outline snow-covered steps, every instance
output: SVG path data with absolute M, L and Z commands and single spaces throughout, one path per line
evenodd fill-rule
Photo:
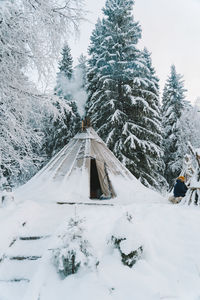
M 15 297 L 15 300 L 22 299 L 31 281 L 39 267 L 42 257 L 44 253 L 48 248 L 48 246 L 50 235 L 22 235 L 17 238 L 14 238 L 6 252 L 2 257 L 0 264 L 0 284 L 1 296 L 3 295 L 2 292 L 4 289 L 7 297 L 6 299 L 13 300 L 13 295 L 15 295 L 15 290 L 18 298 Z M 10 299 L 8 296 L 8 288 L 10 295 Z M 1 300 L 5 298 L 0 297 Z
M 48 244 L 48 240 L 47 236 L 20 236 L 18 240 L 9 248 L 6 254 L 6 256 L 11 257 L 41 257 L 46 249 Z
M 22 300 L 27 287 L 28 287 L 28 282 L 23 280 L 19 280 L 21 281 L 0 281 L 0 299 L 3 300 Z
M 38 265 L 38 261 L 37 259 L 37 264 L 35 260 L 21 260 L 13 259 L 13 260 L 8 257 L 6 257 L 3 261 L 0 266 L 0 281 L 20 281 L 23 279 L 28 282 L 30 281 L 35 272 Z

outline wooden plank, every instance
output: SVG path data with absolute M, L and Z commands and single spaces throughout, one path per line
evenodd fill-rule
M 15 242 L 16 242 L 17 238 L 14 238 L 10 244 L 9 247 L 12 247 Z
M 41 258 L 41 256 L 12 256 L 10 257 L 6 257 L 9 258 L 11 260 L 37 260 Z
M 29 281 L 30 283 L 30 280 L 25 278 L 14 278 L 5 280 L 0 279 L 0 282 L 19 282 L 23 281 L 28 283 Z
M 13 245 L 17 240 L 17 238 L 14 238 L 9 245 L 9 248 L 13 246 Z M 3 262 L 4 258 L 5 260 L 6 255 L 5 252 L 0 258 L 0 263 Z
M 23 236 L 19 237 L 19 240 L 34 240 L 45 239 L 50 237 L 50 235 L 45 235 L 47 236 Z
M 92 203 L 76 202 L 57 202 L 57 204 L 62 205 L 83 205 L 98 206 L 114 206 L 114 204 L 100 203 Z

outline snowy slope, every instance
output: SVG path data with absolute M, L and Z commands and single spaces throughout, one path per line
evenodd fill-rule
M 47 204 L 29 201 L 1 208 L 0 213 L 0 226 L 5 229 L 0 232 L 1 243 L 0 247 L 1 255 L 6 254 L 0 264 L 0 300 L 6 300 L 44 300 L 67 299 L 73 300 L 88 299 L 102 300 L 113 299 L 119 300 L 126 299 L 148 300 L 155 299 L 164 299 L 195 300 L 200 299 L 200 242 L 199 235 L 200 221 L 198 207 L 175 206 L 164 201 L 155 203 L 154 199 L 149 197 L 148 201 L 141 199 L 140 203 L 134 203 L 128 206 L 116 205 L 112 207 L 88 206 L 78 206 Z M 52 262 L 51 250 L 55 243 L 55 237 L 66 229 L 67 220 L 75 215 L 85 218 L 86 235 L 92 246 L 100 263 L 96 270 L 82 269 L 76 275 L 72 275 L 61 281 Z M 133 236 L 133 243 L 142 244 L 144 249 L 142 257 L 131 269 L 121 263 L 118 251 L 108 242 L 113 234 L 120 231 Z M 124 229 L 121 221 L 127 212 L 133 216 L 132 227 Z M 9 260 L 9 257 L 18 256 L 42 256 L 38 260 L 26 261 Z M 18 276 L 28 277 L 29 281 L 15 282 L 9 282 L 8 280 Z M 20 238 L 27 237 L 44 237 L 40 239 L 27 241 Z M 13 245 L 9 247 L 13 240 L 16 239 Z

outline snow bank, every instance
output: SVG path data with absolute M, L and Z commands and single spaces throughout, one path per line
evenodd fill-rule
M 133 241 L 137 247 L 142 240 L 144 247 L 144 255 L 131 269 L 122 264 L 118 253 L 106 242 L 113 233 L 120 235 L 125 233 L 123 231 L 128 229 L 127 234 L 131 236 L 132 230 L 129 230 L 122 220 L 122 212 L 120 208 L 104 208 L 97 210 L 93 208 L 86 211 L 78 210 L 80 215 L 86 217 L 87 235 L 90 242 L 96 250 L 100 262 L 96 272 L 82 272 L 69 276 L 64 280 L 60 281 L 55 269 L 47 258 L 43 267 L 47 272 L 43 279 L 44 281 L 40 287 L 40 300 L 64 299 L 66 291 L 69 298 L 74 300 L 87 299 L 112 299 L 116 300 L 127 299 L 153 300 L 173 298 L 182 300 L 186 299 L 195 300 L 200 296 L 199 287 L 200 251 L 200 243 L 197 238 L 199 225 L 200 225 L 199 212 L 194 209 L 189 209 L 179 206 L 153 204 L 149 205 L 136 205 L 129 206 L 128 211 L 133 217 Z
M 136 298 L 141 300 L 173 298 L 183 300 L 197 300 L 200 295 L 199 288 L 200 252 L 200 242 L 197 238 L 200 224 L 199 213 L 198 209 L 154 203 L 143 203 L 126 206 L 106 207 L 57 207 L 53 205 L 45 205 L 37 206 L 30 201 L 29 205 L 20 206 L 21 211 L 26 211 L 28 207 L 38 215 L 31 220 L 29 215 L 29 228 L 25 229 L 32 232 L 45 225 L 54 233 L 44 255 L 43 259 L 28 288 L 23 300 L 37 300 L 39 294 L 41 300 L 48 300 L 63 299 L 66 295 L 66 290 L 69 298 L 74 300 L 87 299 L 112 299 L 116 300 Z M 96 270 L 83 269 L 78 273 L 61 280 L 52 261 L 50 248 L 54 247 L 56 236 L 62 232 L 69 219 L 76 215 L 85 218 L 85 235 L 92 246 L 97 257 L 100 262 Z M 132 268 L 123 265 L 119 254 L 108 241 L 113 234 L 130 238 L 122 243 L 123 251 L 128 253 L 132 247 L 143 245 L 144 251 L 142 256 Z M 126 221 L 125 215 L 132 216 L 131 222 Z M 43 220 L 44 210 L 48 211 L 48 216 Z M 19 220 L 22 215 L 18 212 L 14 217 Z M 52 222 L 53 215 L 55 219 L 53 227 Z
M 150 300 L 166 299 L 191 300 L 197 300 L 200 296 L 199 284 L 200 264 L 200 240 L 198 240 L 200 224 L 199 207 L 188 207 L 180 205 L 172 205 L 154 192 L 139 185 L 132 186 L 134 191 L 132 195 L 130 185 L 128 192 L 124 190 L 127 198 L 132 197 L 133 204 L 109 206 L 73 206 L 67 205 L 59 206 L 52 202 L 38 201 L 29 201 L 21 195 L 20 202 L 16 201 L 15 207 L 9 206 L 0 209 L 0 226 L 4 229 L 0 233 L 0 253 L 8 255 L 20 254 L 29 255 L 41 254 L 42 258 L 35 269 L 30 270 L 26 268 L 27 275 L 31 280 L 29 284 L 21 284 L 18 289 L 9 283 L 0 282 L 0 299 L 13 300 L 48 300 L 63 299 L 67 296 L 71 300 L 87 299 L 104 300 L 110 299 L 115 300 L 127 299 Z M 99 263 L 96 269 L 81 269 L 76 273 L 62 280 L 59 275 L 52 261 L 52 248 L 56 246 L 56 238 L 65 230 L 69 219 L 77 216 L 85 219 L 84 226 L 85 230 L 84 235 L 88 240 Z M 112 235 L 126 238 L 121 245 L 124 252 L 128 253 L 133 248 L 143 247 L 143 253 L 139 260 L 130 268 L 122 263 L 119 251 L 110 242 Z M 10 248 L 9 246 L 13 238 L 30 235 L 50 235 L 49 239 L 33 242 L 22 248 L 21 243 L 16 243 Z M 2 269 L 2 263 L 0 263 L 0 275 L 5 274 L 5 278 L 9 278 L 11 270 L 18 272 L 24 268 L 11 268 L 7 271 Z M 126 198 L 121 198 L 119 203 L 126 203 Z M 125 186 L 116 188 L 122 191 Z

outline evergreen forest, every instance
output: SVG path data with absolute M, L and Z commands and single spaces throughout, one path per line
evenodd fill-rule
M 105 5 L 102 9 L 103 15 L 97 21 L 93 29 L 88 47 L 88 54 L 78 57 L 78 63 L 74 64 L 73 57 L 68 37 L 71 31 L 76 33 L 85 14 L 83 2 L 76 0 L 68 0 L 65 5 L 52 0 L 40 1 L 13 1 L 3 0 L 0 12 L 0 130 L 0 190 L 7 184 L 16 187 L 26 182 L 46 164 L 81 128 L 81 119 L 90 118 L 91 125 L 113 153 L 129 170 L 132 174 L 146 186 L 161 192 L 171 189 L 182 170 L 184 157 L 188 152 L 188 142 L 195 147 L 200 147 L 200 115 L 197 105 L 191 103 L 186 97 L 187 93 L 184 80 L 184 74 L 179 74 L 175 64 L 169 65 L 169 73 L 162 92 L 149 49 L 139 47 L 139 42 L 142 38 L 142 29 L 140 23 L 134 18 L 134 0 L 106 0 Z M 31 74 L 33 70 L 42 85 L 48 84 L 52 77 L 56 78 L 52 89 L 41 89 L 32 79 Z

